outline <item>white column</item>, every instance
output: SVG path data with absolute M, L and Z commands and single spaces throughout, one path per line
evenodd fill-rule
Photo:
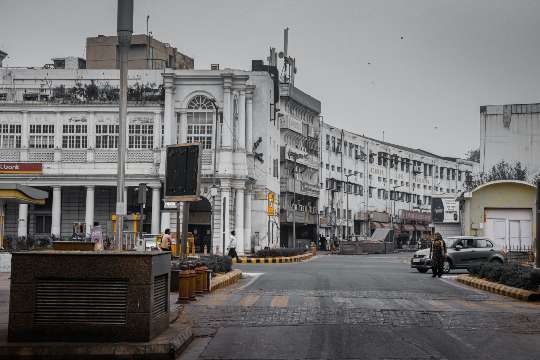
M 151 234 L 155 234 L 159 233 L 160 229 L 160 206 L 161 202 L 160 195 L 160 188 L 158 187 L 153 187 L 152 190 L 152 209 Z
M 178 137 L 178 143 L 186 143 L 187 141 L 187 113 L 186 109 L 180 109 L 178 120 L 177 129 L 178 127 L 177 139 Z
M 222 148 L 232 148 L 232 142 L 234 134 L 232 133 L 233 127 L 231 105 L 231 89 L 230 84 L 224 83 L 224 91 L 223 114 L 223 120 L 222 129 L 223 133 L 222 138 Z
M 127 185 L 124 189 L 124 213 L 127 214 L 127 207 L 128 199 L 127 201 L 128 192 L 128 188 Z
M 221 237 L 219 244 L 215 244 L 219 247 L 221 253 L 226 253 L 226 248 L 228 247 L 230 239 L 230 218 L 229 209 L 231 190 L 227 183 L 225 187 L 224 185 L 221 190 L 221 218 L 220 220 L 222 224 L 221 228 L 222 232 Z M 225 239 L 225 243 L 223 248 L 223 239 Z
M 247 189 L 244 195 L 244 204 L 245 208 L 244 219 L 244 253 L 246 254 L 252 252 L 251 243 L 251 193 Z
M 94 186 L 87 186 L 86 189 L 86 197 L 85 218 L 86 230 L 86 234 L 88 237 L 91 233 L 91 228 L 93 227 L 94 221 L 94 200 L 95 190 Z
M 164 232 L 166 228 L 167 229 L 170 229 L 171 223 L 171 213 L 169 212 L 165 212 L 161 213 L 161 232 Z
M 174 88 L 172 82 L 167 81 L 165 85 L 165 93 L 164 116 L 164 145 L 176 144 L 176 120 L 174 112 L 174 96 L 173 98 Z
M 246 139 L 246 97 L 245 90 L 241 89 L 240 91 L 238 105 L 239 116 L 238 121 L 238 137 L 237 135 L 238 141 L 238 148 L 243 151 L 246 147 L 245 145 Z
M 23 161 L 28 161 L 28 157 L 29 139 L 29 130 L 28 111 L 23 111 L 22 113 L 21 140 L 21 148 L 25 150 L 20 152 L 20 160 Z
M 19 204 L 18 225 L 18 237 L 27 237 L 28 235 L 28 204 Z
M 236 247 L 238 253 L 244 255 L 244 245 L 245 247 L 244 240 L 244 188 L 240 188 L 236 190 L 236 197 L 235 220 L 235 230 L 237 241 L 237 249 Z
M 60 112 L 56 112 L 56 117 L 54 139 L 54 146 L 55 150 L 54 161 L 57 162 L 61 161 L 62 138 L 63 130 L 62 121 L 61 117 Z
M 253 140 L 252 130 L 253 114 L 253 96 L 252 89 L 248 86 L 248 91 L 246 95 L 247 104 L 246 109 L 246 130 L 245 128 L 246 136 L 246 150 L 249 154 L 252 152 Z
M 158 149 L 162 147 L 161 140 L 161 112 L 157 111 L 154 114 L 154 123 L 153 121 L 154 129 L 153 144 L 154 149 Z
M 58 186 L 53 187 L 52 211 L 51 234 L 51 235 L 56 237 L 60 237 L 61 231 L 61 188 L 62 187 Z

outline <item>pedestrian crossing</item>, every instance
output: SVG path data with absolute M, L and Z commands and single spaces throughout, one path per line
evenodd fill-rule
M 411 297 L 381 296 L 377 297 L 363 296 L 346 296 L 329 294 L 329 296 L 311 296 L 300 291 L 288 293 L 277 293 L 261 291 L 234 291 L 224 289 L 208 295 L 191 304 L 197 306 L 222 307 L 234 306 L 243 308 L 258 307 L 273 308 L 277 309 L 284 308 L 312 309 L 316 310 L 325 307 L 349 309 L 418 311 L 437 312 L 464 312 L 471 311 L 494 312 L 525 312 L 538 313 L 540 309 L 540 304 L 532 304 L 496 296 L 463 298 L 434 298 L 424 294 L 417 294 Z

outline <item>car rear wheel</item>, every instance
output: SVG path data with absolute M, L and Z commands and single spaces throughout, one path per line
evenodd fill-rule
M 426 268 L 417 268 L 418 272 L 423 273 L 425 273 L 429 270 Z
M 443 270 L 445 274 L 446 274 L 450 273 L 451 269 L 451 262 L 447 259 L 445 259 L 443 266 Z
M 498 264 L 502 265 L 503 263 L 503 261 L 502 260 L 498 258 L 495 258 L 491 260 L 490 263 L 494 264 Z

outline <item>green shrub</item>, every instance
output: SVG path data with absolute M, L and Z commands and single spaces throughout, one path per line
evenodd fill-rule
M 199 260 L 185 259 L 187 260 L 176 261 L 172 262 L 171 267 L 174 270 L 180 269 L 184 265 L 190 265 L 194 264 L 199 261 L 209 268 L 214 273 L 223 273 L 228 272 L 232 270 L 232 258 L 228 256 L 210 255 L 205 256 L 201 256 Z
M 471 275 L 483 278 L 510 286 L 536 291 L 540 285 L 540 271 L 527 267 L 521 266 L 517 264 L 509 265 L 510 264 L 487 263 L 470 265 L 468 270 Z
M 274 248 L 270 249 L 268 248 L 266 249 L 260 250 L 255 253 L 255 257 L 287 257 L 299 255 L 303 254 L 306 250 L 302 248 Z

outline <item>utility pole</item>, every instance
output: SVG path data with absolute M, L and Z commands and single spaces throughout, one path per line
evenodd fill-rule
M 115 249 L 122 249 L 123 245 L 123 218 L 126 214 L 126 199 L 124 198 L 125 178 L 126 132 L 127 102 L 128 72 L 128 56 L 133 30 L 133 0 L 118 0 L 117 19 L 117 34 L 119 46 L 120 81 L 119 104 L 119 128 L 117 174 L 118 176 L 117 185 L 116 218 L 116 240 L 114 246 Z
M 393 198 L 391 199 L 393 202 L 393 208 L 391 216 L 391 221 L 392 239 L 393 244 L 395 241 L 395 232 L 394 225 L 395 209 L 395 205 L 396 199 L 395 201 L 396 196 L 395 195 L 395 191 L 396 189 L 401 187 L 401 185 L 397 185 L 392 187 L 393 190 L 392 195 L 393 193 Z
M 352 174 L 347 174 L 343 175 L 346 177 L 346 212 L 346 240 L 349 241 L 350 232 L 349 227 L 349 187 L 348 189 L 349 181 L 349 177 L 355 175 L 351 173 Z
M 297 160 L 304 157 L 304 155 L 293 152 L 289 150 L 288 155 L 288 157 L 293 159 L 294 163 L 293 172 L 293 248 L 296 248 L 296 184 L 297 164 Z

